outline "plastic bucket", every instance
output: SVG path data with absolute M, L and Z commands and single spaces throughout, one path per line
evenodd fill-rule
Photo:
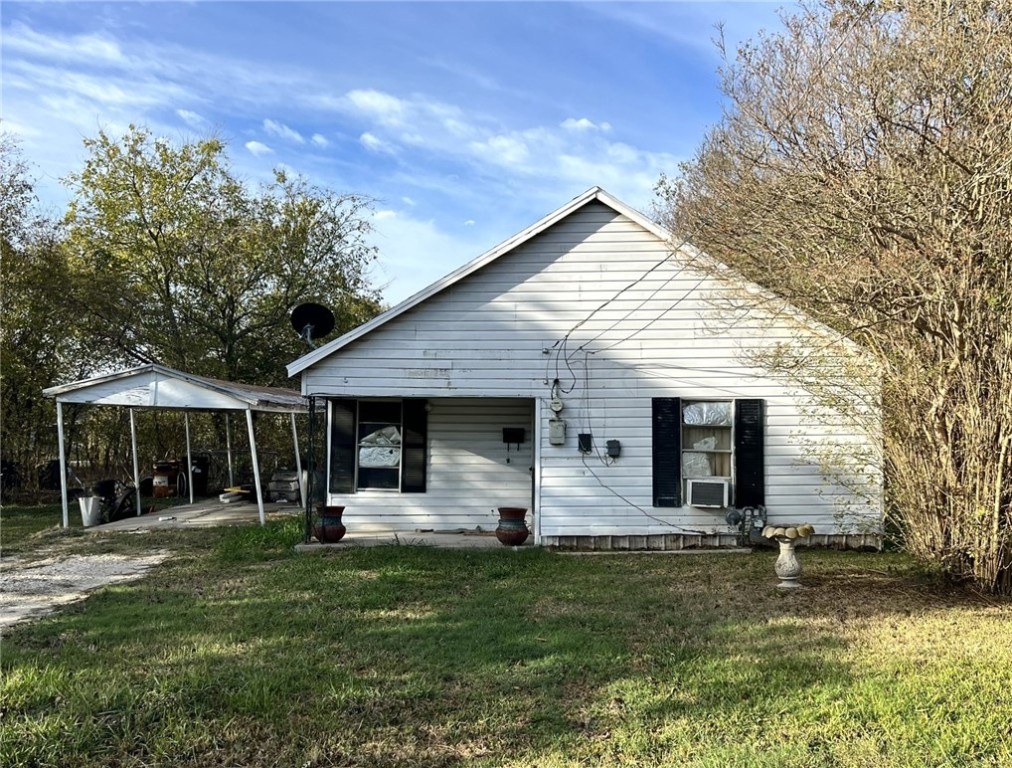
M 101 524 L 101 497 L 91 496 L 89 497 L 81 497 L 78 499 L 81 511 L 83 527 L 92 527 Z

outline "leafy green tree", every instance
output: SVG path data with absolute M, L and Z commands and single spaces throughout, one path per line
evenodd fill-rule
M 110 364 L 157 362 L 194 373 L 256 384 L 288 385 L 284 365 L 306 350 L 287 322 L 292 308 L 305 301 L 318 301 L 334 309 L 340 333 L 370 318 L 379 308 L 378 295 L 369 283 L 369 267 L 376 255 L 366 243 L 368 199 L 352 194 L 338 194 L 277 171 L 274 182 L 252 192 L 230 169 L 224 143 L 212 138 L 175 146 L 141 128 L 133 127 L 119 140 L 103 132 L 84 143 L 90 153 L 82 170 L 67 179 L 74 194 L 67 216 L 68 240 L 81 281 L 78 303 L 84 329 L 103 344 Z
M 983 0 L 916 2 L 825 0 L 785 17 L 784 30 L 743 46 L 724 69 L 725 115 L 678 177 L 660 183 L 661 207 L 671 227 L 713 256 L 865 346 L 876 364 L 846 367 L 836 355 L 799 356 L 781 348 L 769 357 L 768 366 L 806 385 L 834 408 L 833 391 L 881 376 L 888 514 L 911 552 L 986 590 L 1012 594 L 1012 274 L 1012 130 L 1012 2 Z
M 39 213 L 29 168 L 12 136 L 0 134 L 0 307 L 0 446 L 9 472 L 16 464 L 22 485 L 32 490 L 37 484 L 36 468 L 54 455 L 56 441 L 54 404 L 41 398 L 41 390 L 58 380 L 74 378 L 88 370 L 81 337 L 75 331 L 75 314 L 65 298 L 73 280 L 58 225 Z M 66 414 L 68 431 L 74 433 L 77 413 L 72 409 Z

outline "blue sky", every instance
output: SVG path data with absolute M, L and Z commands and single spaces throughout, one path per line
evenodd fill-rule
M 524 228 L 591 186 L 599 185 L 632 206 L 649 211 L 654 183 L 662 172 L 674 173 L 721 114 L 715 25 L 722 22 L 731 46 L 779 25 L 776 2 L 468 2 L 17 3 L 2 3 L 2 127 L 18 136 L 27 159 L 35 166 L 41 198 L 55 211 L 69 199 L 59 180 L 80 166 L 85 155 L 81 141 L 103 129 L 116 135 L 133 122 L 179 142 L 215 134 L 227 141 L 234 168 L 251 183 L 267 180 L 278 165 L 334 190 L 359 192 L 374 198 L 374 241 L 381 254 L 373 275 L 389 303 L 398 302 Z

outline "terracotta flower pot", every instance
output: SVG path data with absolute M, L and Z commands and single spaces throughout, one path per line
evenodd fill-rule
M 506 546 L 518 546 L 527 540 L 529 533 L 525 518 L 527 509 L 518 507 L 498 507 L 499 517 L 498 525 L 495 532 L 497 539 Z
M 335 506 L 319 505 L 317 509 L 318 517 L 313 529 L 314 536 L 322 543 L 337 543 L 343 538 L 346 532 L 346 528 L 342 521 L 344 506 Z

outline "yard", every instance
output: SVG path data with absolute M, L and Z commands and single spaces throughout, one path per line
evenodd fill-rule
M 903 556 L 801 551 L 806 590 L 775 590 L 772 551 L 743 555 L 566 555 L 540 550 L 451 551 L 393 545 L 296 555 L 290 545 L 301 538 L 296 520 L 258 528 L 103 536 L 52 530 L 26 511 L 3 509 L 3 546 L 25 554 L 42 547 L 73 553 L 175 551 L 140 582 L 108 587 L 54 616 L 16 627 L 3 637 L 0 763 L 6 766 L 643 766 L 1006 766 L 1012 764 L 1012 603 L 990 601 L 947 588 Z

